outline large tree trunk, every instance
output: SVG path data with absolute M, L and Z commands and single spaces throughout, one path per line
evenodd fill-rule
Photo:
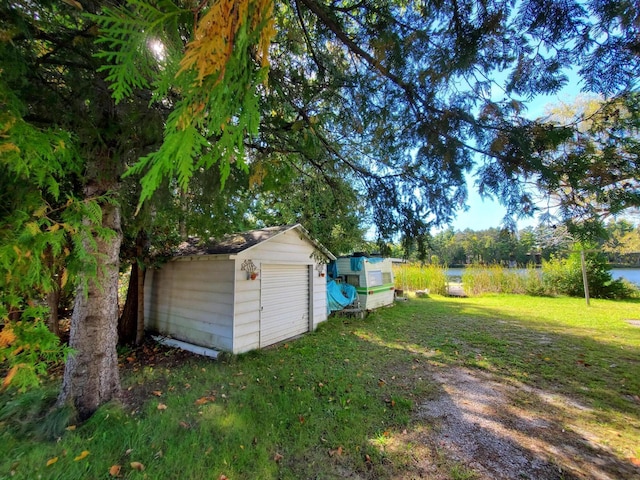
M 97 275 L 89 280 L 86 288 L 82 287 L 78 289 L 71 321 L 71 328 L 69 345 L 76 351 L 66 362 L 62 390 L 58 399 L 58 405 L 72 404 L 76 409 L 81 420 L 89 417 L 98 407 L 119 395 L 120 385 L 117 356 L 118 291 L 119 253 L 122 237 L 119 206 L 110 204 L 102 204 L 103 216 L 102 225 L 112 230 L 114 234 L 105 239 L 95 237 L 97 247 L 95 253 L 98 264 Z

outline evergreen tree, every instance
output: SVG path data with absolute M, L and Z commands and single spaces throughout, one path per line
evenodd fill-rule
M 381 240 L 391 239 L 396 233 L 424 242 L 432 225 L 448 223 L 466 199 L 465 174 L 478 164 L 481 192 L 498 196 L 513 215 L 532 212 L 532 197 L 522 179 L 557 179 L 545 159 L 576 133 L 570 127 L 525 119 L 523 99 L 556 91 L 567 82 L 565 70 L 578 64 L 585 88 L 609 96 L 612 105 L 634 95 L 639 70 L 637 5 L 627 0 L 611 0 L 587 3 L 569 0 L 458 2 L 352 1 L 290 0 L 213 0 L 209 2 L 158 0 L 65 0 L 20 0 L 0 2 L 0 101 L 3 107 L 0 129 L 0 161 L 11 185 L 9 209 L 2 217 L 2 247 L 14 253 L 3 268 L 4 277 L 26 263 L 25 242 L 49 238 L 54 253 L 61 254 L 65 240 L 77 271 L 78 289 L 72 322 L 71 345 L 76 351 L 67 364 L 60 402 L 70 402 L 85 416 L 117 393 L 119 386 L 115 353 L 118 256 L 122 239 L 121 209 L 132 189 L 122 189 L 121 174 L 141 179 L 139 212 L 157 190 L 186 191 L 199 192 L 197 175 L 212 170 L 220 186 L 233 180 L 233 168 L 245 173 L 249 184 L 264 173 L 278 175 L 293 188 L 306 188 L 294 172 L 318 171 L 316 193 L 342 180 L 341 196 L 353 198 L 346 184 L 359 193 Z M 46 285 L 43 265 L 29 283 Z M 221 195 L 241 207 L 248 196 Z M 173 196 L 178 205 L 189 206 L 189 197 Z M 21 188 L 30 202 L 17 206 Z M 626 156 L 616 155 L 615 161 L 629 162 Z

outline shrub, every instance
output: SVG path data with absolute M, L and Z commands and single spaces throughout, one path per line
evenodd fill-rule
M 576 245 L 568 257 L 563 259 L 559 258 L 553 258 L 549 261 L 543 263 L 543 282 L 546 290 L 553 294 L 580 297 L 584 296 L 584 288 L 580 250 L 582 246 Z M 585 263 L 590 297 L 597 298 L 622 299 L 631 297 L 634 293 L 632 288 L 621 280 L 614 280 L 611 275 L 609 266 L 603 253 L 596 251 L 585 246 Z

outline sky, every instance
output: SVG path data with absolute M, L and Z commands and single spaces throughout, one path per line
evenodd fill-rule
M 455 220 L 451 225 L 455 230 L 471 229 L 476 231 L 500 227 L 506 211 L 497 201 L 482 197 L 478 194 L 477 189 L 474 185 L 475 178 L 467 177 L 468 203 L 469 209 L 465 212 L 460 212 Z M 533 119 L 544 115 L 548 107 L 564 103 L 570 104 L 575 102 L 576 97 L 580 94 L 580 89 L 575 82 L 575 76 L 558 94 L 539 97 L 527 103 L 528 110 L 527 116 Z M 519 220 L 517 224 L 519 229 L 537 225 L 536 217 Z

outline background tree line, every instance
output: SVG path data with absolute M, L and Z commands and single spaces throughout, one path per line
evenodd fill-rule
M 564 225 L 551 226 L 541 224 L 535 227 L 531 226 L 515 232 L 505 228 L 493 228 L 477 231 L 470 230 L 456 231 L 450 228 L 438 232 L 423 239 L 426 246 L 425 255 L 421 257 L 415 242 L 409 244 L 408 252 L 398 245 L 391 247 L 388 253 L 412 261 L 422 261 L 436 265 L 459 266 L 474 264 L 513 266 L 521 267 L 531 263 L 540 264 L 542 260 L 550 261 L 552 257 L 564 257 L 568 256 L 576 241 Z M 640 266 L 640 226 L 622 218 L 601 225 L 598 237 L 592 240 L 592 244 L 603 253 L 610 264 L 625 266 Z

